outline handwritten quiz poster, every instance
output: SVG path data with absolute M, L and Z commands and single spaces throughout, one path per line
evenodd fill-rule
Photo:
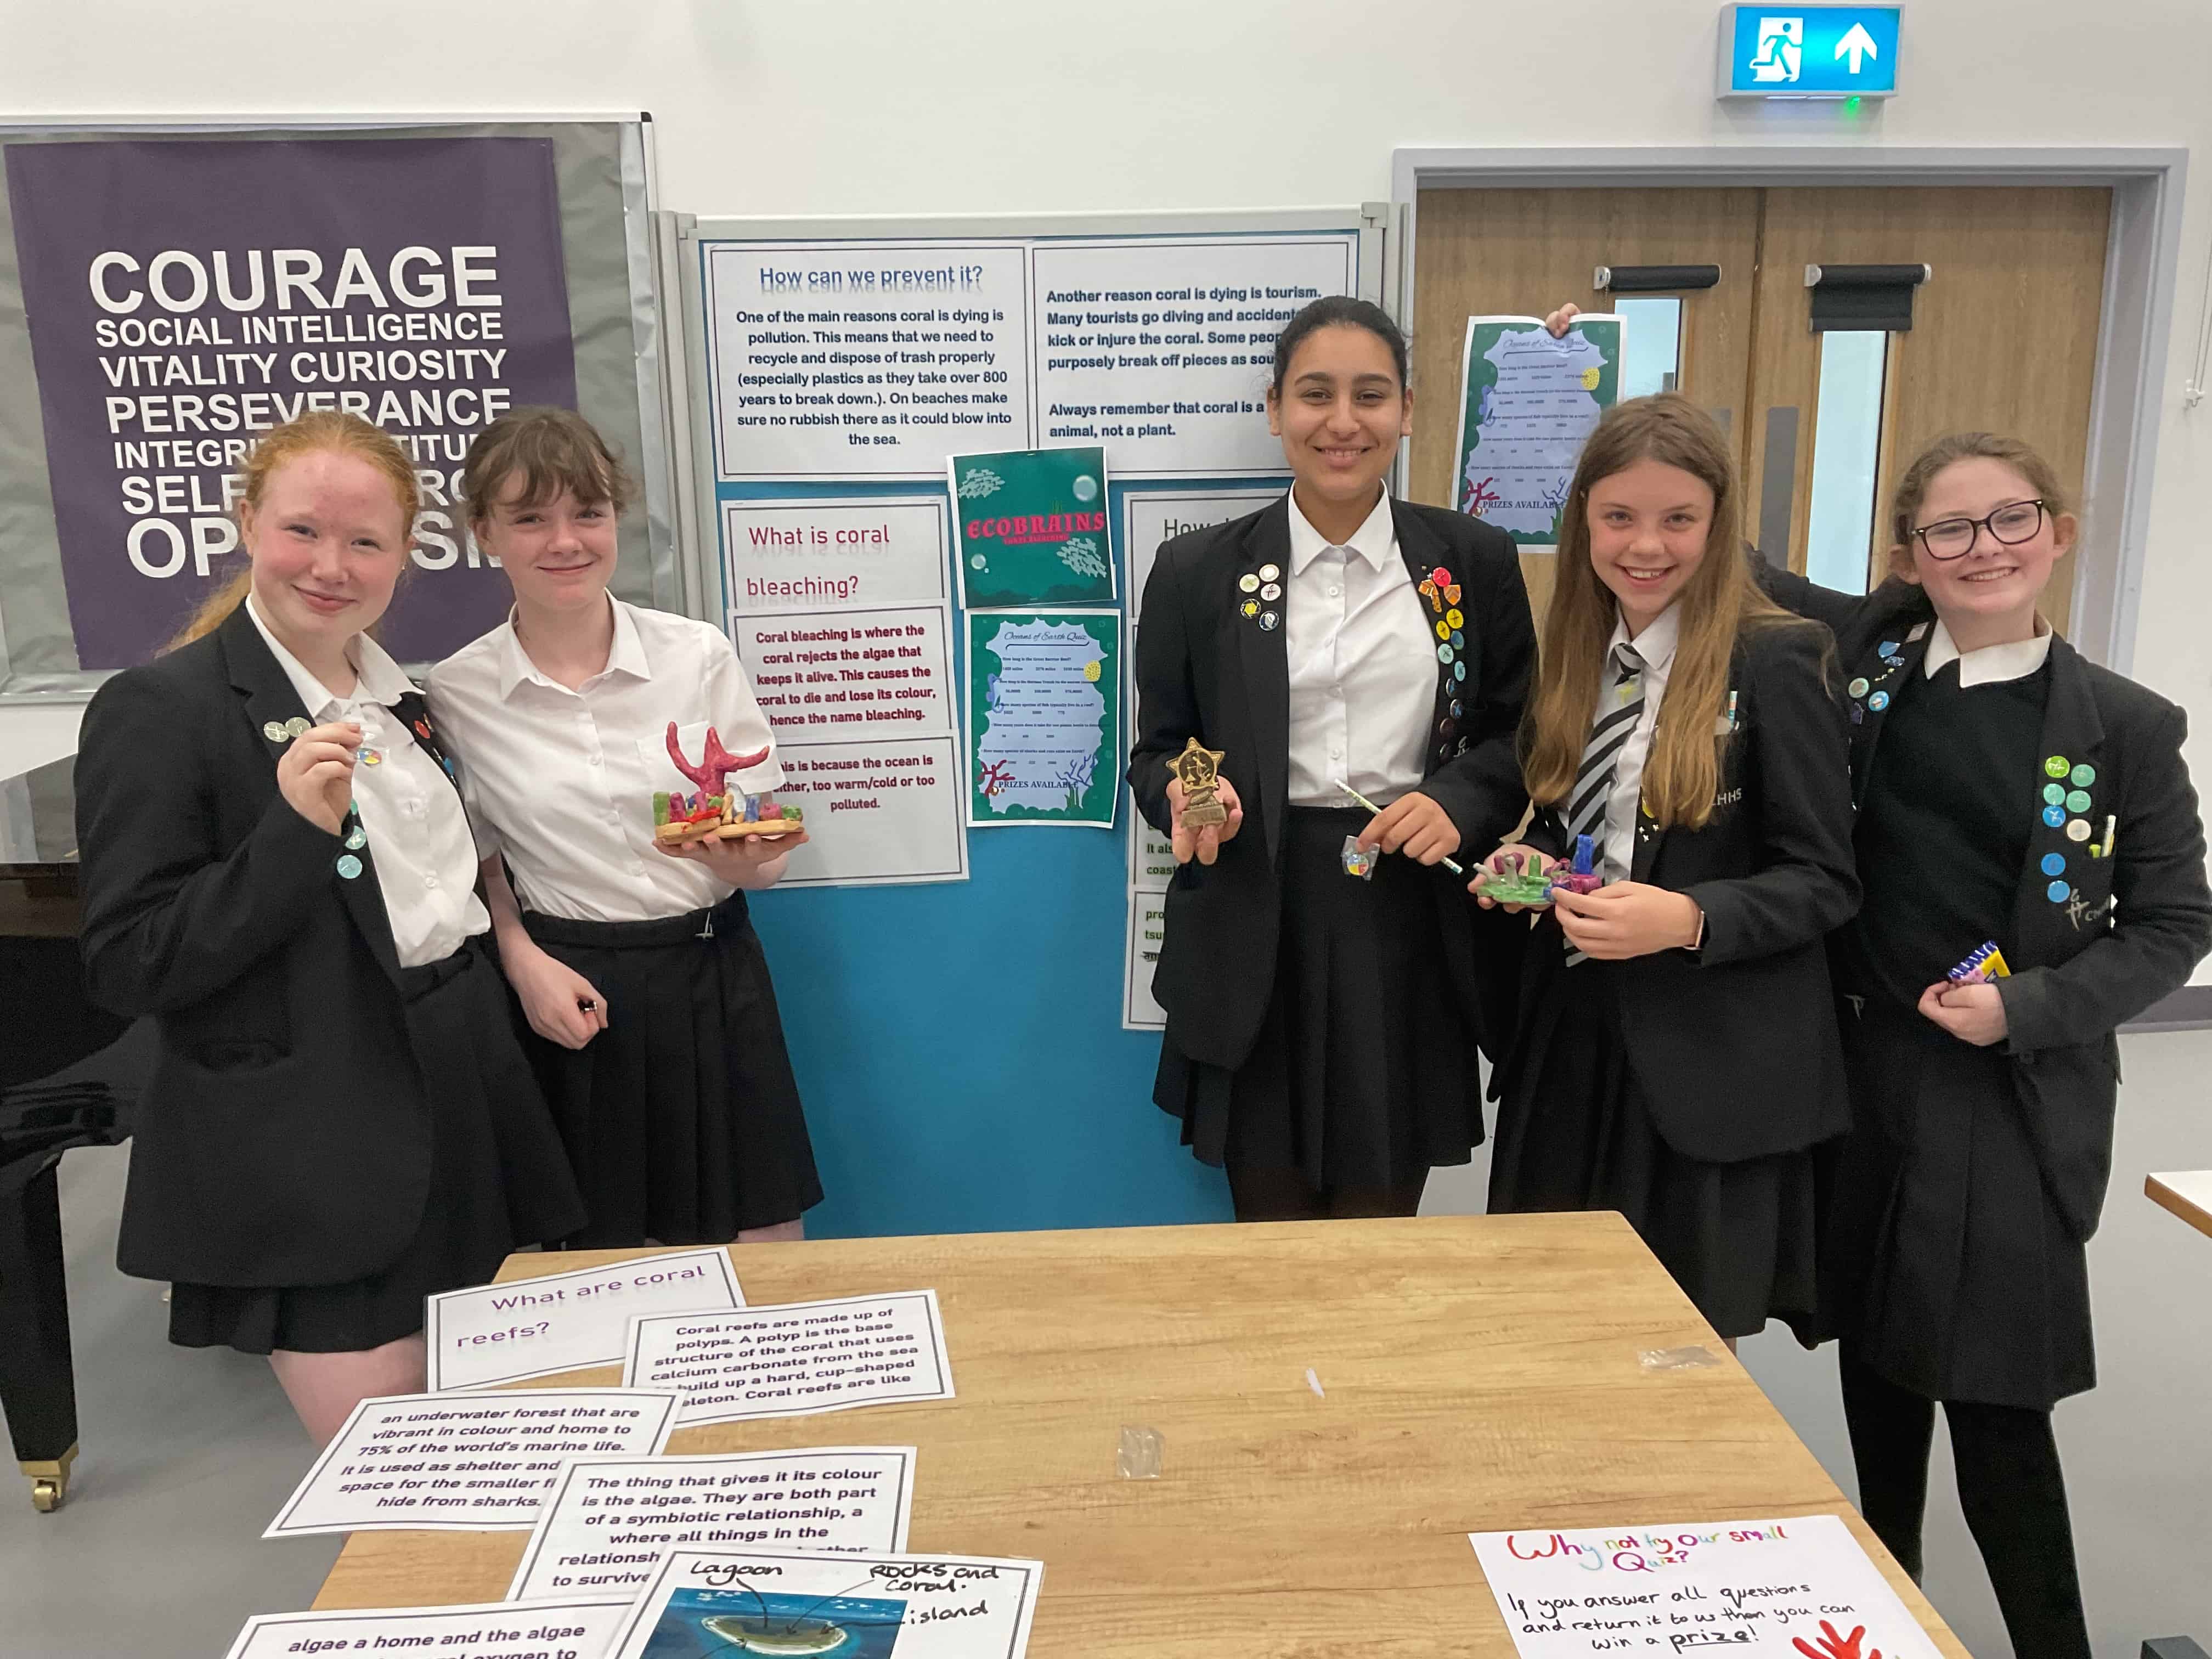
M 1583 1659 L 1591 1654 L 1671 1655 L 1725 1648 L 1731 1653 L 1783 1659 L 1937 1659 L 1937 1650 L 1838 1516 L 1814 1516 L 1560 1531 L 1524 1531 L 1469 1534 L 1486 1577 L 1522 1659 Z

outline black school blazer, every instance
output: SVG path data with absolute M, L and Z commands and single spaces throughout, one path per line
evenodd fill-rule
M 1137 732 L 1127 776 L 1140 813 L 1162 835 L 1170 833 L 1170 763 L 1190 736 L 1225 754 L 1220 768 L 1237 789 L 1246 818 L 1212 866 L 1182 866 L 1166 893 L 1164 935 L 1152 986 L 1178 1049 L 1197 1061 L 1233 1070 L 1248 1058 L 1273 992 L 1279 928 L 1279 852 L 1285 815 L 1289 732 L 1285 631 L 1245 615 L 1240 579 L 1273 563 L 1287 583 L 1291 558 L 1288 496 L 1250 516 L 1172 538 L 1161 546 L 1146 588 L 1136 647 Z M 1394 500 L 1393 520 L 1401 556 L 1417 584 L 1442 568 L 1462 591 L 1462 641 L 1439 671 L 1421 789 L 1443 806 L 1462 834 L 1462 863 L 1512 829 L 1527 805 L 1512 745 L 1534 667 L 1535 636 L 1516 551 L 1506 533 L 1468 515 Z M 1451 969 L 1471 1039 L 1496 1057 L 1505 1033 L 1498 999 L 1510 996 L 1519 941 L 1516 930 L 1481 921 L 1462 884 L 1439 866 L 1432 871 Z
M 1630 879 L 1690 895 L 1705 916 L 1702 948 L 1653 952 L 1618 964 L 1623 1036 L 1630 1063 L 1663 1139 L 1679 1153 L 1706 1162 L 1731 1163 L 1802 1150 L 1847 1129 L 1850 1115 L 1825 945 L 1826 937 L 1855 914 L 1860 896 L 1850 840 L 1852 816 L 1844 746 L 1826 671 L 1829 641 L 1824 630 L 1794 623 L 1748 628 L 1738 640 L 1731 670 L 1736 727 L 1723 740 L 1714 813 L 1702 830 L 1661 826 L 1639 810 Z M 1547 914 L 1534 932 L 1528 969 L 1532 981 L 1565 972 L 1559 926 Z M 1546 806 L 1529 827 L 1526 843 L 1563 857 L 1569 849 L 1559 808 Z M 1524 1034 L 1514 1060 L 1524 1064 L 1541 999 L 1532 989 L 1522 1000 Z
M 2089 860 L 2060 826 L 2035 823 L 2016 889 L 2010 934 L 2003 942 L 2011 975 L 1997 981 L 2006 1014 L 2014 1083 L 2046 1188 L 2072 1233 L 2085 1241 L 2096 1229 L 2109 1180 L 2119 1068 L 2116 1028 L 2184 984 L 2212 945 L 2212 888 L 2207 887 L 2205 835 L 2182 751 L 2187 732 L 2184 710 L 2135 682 L 2087 660 L 2063 638 L 2053 637 L 2040 754 L 2094 768 L 2087 817 L 2099 837 L 2107 814 L 2117 818 L 2116 856 Z M 1756 574 L 1778 601 L 1833 629 L 1847 679 L 1868 681 L 1867 694 L 1847 703 L 1855 802 L 1863 800 L 1885 719 L 1870 703 L 1881 682 L 1918 675 L 1936 614 L 1922 587 L 1893 578 L 1865 597 L 1829 591 L 1754 556 Z M 2040 861 L 2054 851 L 2066 859 L 2067 900 L 2053 903 Z
M 275 765 L 284 748 L 262 729 L 307 714 L 291 683 L 242 607 L 210 635 L 105 683 L 86 711 L 75 773 L 83 896 L 82 952 L 94 1000 L 123 1016 L 153 1016 L 160 1042 L 140 1110 L 118 1245 L 118 1266 L 136 1276 L 224 1286 L 264 1287 L 344 1283 L 392 1261 L 416 1229 L 428 1194 L 431 1136 L 424 1094 L 403 1023 L 398 957 L 368 846 L 356 879 L 337 875 L 342 842 L 302 818 L 278 793 Z

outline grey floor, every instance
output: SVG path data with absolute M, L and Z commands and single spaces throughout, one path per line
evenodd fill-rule
M 170 1348 L 159 1286 L 120 1277 L 112 1261 L 128 1152 L 102 1148 L 71 1152 L 61 1168 L 83 1445 L 69 1504 L 53 1516 L 33 1511 L 27 1486 L 0 1460 L 0 1659 L 219 1659 L 248 1614 L 307 1607 L 339 1548 L 338 1539 L 264 1541 L 258 1535 L 311 1462 L 309 1448 L 263 1362 L 224 1352 Z M 2103 1380 L 2097 1391 L 2062 1406 L 2057 1416 L 2099 1659 L 2135 1659 L 2143 1638 L 2186 1632 L 2212 1645 L 2212 1580 L 2203 1566 L 2212 1528 L 2212 1420 L 2204 1378 L 2212 1375 L 2212 1244 L 2142 1198 L 2144 1170 L 2212 1166 L 2204 1080 L 2212 1074 L 2212 1033 L 2130 1038 L 2112 1198 L 2090 1256 Z M 1807 1355 L 1778 1327 L 1744 1345 L 1744 1364 L 1848 1494 L 1854 1487 L 1829 1350 Z M 1928 1593 L 1973 1654 L 1999 1659 L 2011 1651 L 1962 1520 L 1939 1437 L 1928 1533 Z M 1425 1212 L 1479 1212 L 1487 1160 L 1433 1179 Z

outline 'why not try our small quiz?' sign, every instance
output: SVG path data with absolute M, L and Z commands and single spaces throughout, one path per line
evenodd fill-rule
M 726 1249 L 712 1248 L 664 1254 L 551 1275 L 451 1291 L 428 1298 L 425 1325 L 431 1391 L 477 1388 L 623 1361 L 629 1322 L 638 1316 L 731 1310 L 746 1305 Z

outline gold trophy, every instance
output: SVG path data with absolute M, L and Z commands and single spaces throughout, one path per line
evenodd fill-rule
M 1185 749 L 1167 763 L 1182 786 L 1184 799 L 1179 823 L 1189 830 L 1226 824 L 1229 813 L 1218 799 L 1218 767 L 1224 752 L 1207 750 L 1194 737 L 1187 738 Z

